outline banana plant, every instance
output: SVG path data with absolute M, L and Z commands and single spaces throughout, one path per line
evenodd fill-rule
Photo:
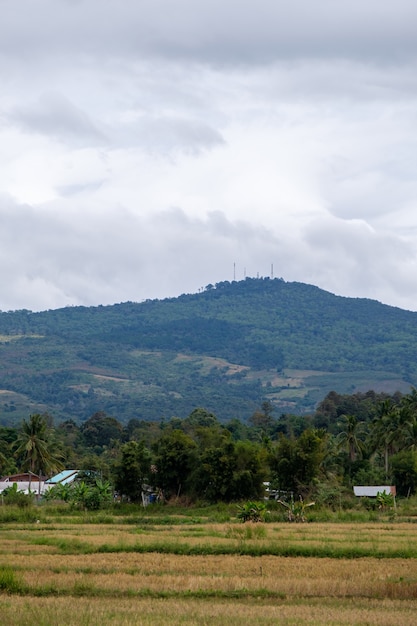
M 239 511 L 237 517 L 242 523 L 250 521 L 255 523 L 265 521 L 265 518 L 268 512 L 265 503 L 248 502 L 243 505 L 238 507 Z
M 306 503 L 301 496 L 300 496 L 298 501 L 291 497 L 291 500 L 288 502 L 281 500 L 277 500 L 277 502 L 284 506 L 287 510 L 287 515 L 288 521 L 293 522 L 306 522 L 306 517 L 305 513 L 307 508 L 315 505 L 314 501 Z
M 378 492 L 377 495 L 376 500 L 379 510 L 384 511 L 389 510 L 394 508 L 395 504 L 394 496 L 390 493 L 382 492 Z

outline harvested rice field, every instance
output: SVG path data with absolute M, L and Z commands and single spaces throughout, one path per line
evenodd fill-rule
M 162 525 L 60 523 L 16 524 L 0 524 L 0 613 L 2 626 L 34 624 L 48 626 L 116 624 L 172 625 L 181 624 L 294 624 L 340 625 L 346 624 L 415 626 L 417 606 L 417 525 L 410 523 L 316 523 L 306 524 L 270 523 L 266 524 L 206 523 Z

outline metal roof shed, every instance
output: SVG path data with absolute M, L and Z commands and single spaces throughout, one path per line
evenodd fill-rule
M 46 485 L 50 485 L 65 484 L 72 483 L 76 478 L 80 470 L 63 470 L 58 474 L 52 477 L 46 481 Z
M 364 497 L 376 497 L 380 493 L 392 494 L 395 498 L 396 494 L 396 486 L 354 486 L 353 488 L 355 496 Z

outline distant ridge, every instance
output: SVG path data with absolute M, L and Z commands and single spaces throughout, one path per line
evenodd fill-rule
M 417 314 L 368 299 L 337 296 L 312 285 L 269 278 L 247 278 L 242 281 L 224 281 L 207 287 L 201 292 L 168 299 L 94 307 L 70 307 L 37 313 L 22 311 L 0 313 L 0 421 L 9 425 L 35 411 L 47 411 L 58 420 L 69 419 L 84 420 L 101 410 L 125 422 L 132 418 L 156 419 L 188 415 L 196 406 L 203 406 L 224 420 L 234 417 L 246 420 L 266 398 L 275 405 L 277 412 L 309 413 L 330 389 L 346 394 L 358 390 L 407 391 L 417 383 Z

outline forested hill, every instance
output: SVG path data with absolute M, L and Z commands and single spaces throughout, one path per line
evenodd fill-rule
M 168 299 L 94 307 L 71 307 L 39 313 L 24 311 L 0 313 L 0 422 L 11 425 L 29 413 L 49 411 L 56 419 L 84 420 L 99 410 L 126 422 L 131 418 L 155 419 L 188 415 L 195 407 L 202 406 L 224 420 L 234 417 L 246 419 L 267 399 L 281 412 L 301 413 L 311 411 L 330 389 L 343 393 L 372 389 L 390 392 L 398 390 L 406 392 L 417 383 L 417 313 L 387 306 L 372 300 L 339 297 L 310 285 L 286 282 L 281 279 L 248 279 L 240 282 L 225 282 L 207 286 L 203 292 Z

